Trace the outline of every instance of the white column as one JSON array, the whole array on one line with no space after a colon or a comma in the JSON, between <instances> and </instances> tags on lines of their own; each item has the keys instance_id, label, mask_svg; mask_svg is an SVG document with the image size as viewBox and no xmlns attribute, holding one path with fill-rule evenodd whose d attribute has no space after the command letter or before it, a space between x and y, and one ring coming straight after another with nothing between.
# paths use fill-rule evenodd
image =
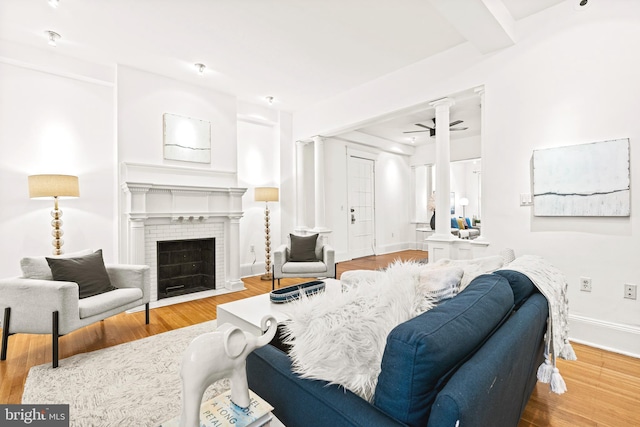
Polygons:
<instances>
[{"instance_id":1,"label":"white column","mask_svg":"<svg viewBox=\"0 0 640 427\"><path fill-rule=\"evenodd\" d=\"M325 216L325 173L324 150L324 140L319 136L313 137L314 147L314 182L315 204L315 225L312 231L319 233L326 243L328 234L332 231L326 227Z\"/></svg>"},{"instance_id":2,"label":"white column","mask_svg":"<svg viewBox=\"0 0 640 427\"><path fill-rule=\"evenodd\" d=\"M446 239L454 239L450 231L451 227L450 200L450 133L449 129L450 115L450 107L454 106L454 101L448 98L444 98L430 104L435 107L436 149L436 229L433 238Z\"/></svg>"},{"instance_id":3,"label":"white column","mask_svg":"<svg viewBox=\"0 0 640 427\"><path fill-rule=\"evenodd\" d=\"M306 202L307 204L305 189L305 179L304 158L304 149L308 142L298 141L296 143L296 219L296 223L295 230L297 234L304 234L308 228L306 224Z\"/></svg>"},{"instance_id":4,"label":"white column","mask_svg":"<svg viewBox=\"0 0 640 427\"><path fill-rule=\"evenodd\" d=\"M228 277L225 283L225 288L232 290L237 290L244 289L244 284L240 277L240 241L239 224L241 216L232 215L228 217L229 219L229 235L225 242L228 246L229 262L227 263L229 267L228 272Z\"/></svg>"},{"instance_id":5,"label":"white column","mask_svg":"<svg viewBox=\"0 0 640 427\"><path fill-rule=\"evenodd\" d=\"M146 217L129 218L129 233L128 258L128 263L132 264L141 265L147 264L145 257L145 221Z\"/></svg>"},{"instance_id":6,"label":"white column","mask_svg":"<svg viewBox=\"0 0 640 427\"><path fill-rule=\"evenodd\" d=\"M145 256L146 249L145 246L145 222L147 219L146 196L152 186L149 184L131 184L126 183L121 186L126 196L126 204L125 211L128 215L128 234L127 253L125 257L128 263L132 264L143 265L147 264Z\"/></svg>"},{"instance_id":7,"label":"white column","mask_svg":"<svg viewBox=\"0 0 640 427\"><path fill-rule=\"evenodd\" d=\"M485 91L484 87L480 87L473 90L478 94L480 98L480 123L481 131L480 135L481 151L484 144L486 131L485 128ZM478 188L478 216L482 221L482 192L480 188ZM482 233L482 225L480 228L480 234L475 240L482 242L486 240ZM479 181L481 186L482 181L479 175L475 176ZM477 173L482 174L481 170Z\"/></svg>"}]
</instances>

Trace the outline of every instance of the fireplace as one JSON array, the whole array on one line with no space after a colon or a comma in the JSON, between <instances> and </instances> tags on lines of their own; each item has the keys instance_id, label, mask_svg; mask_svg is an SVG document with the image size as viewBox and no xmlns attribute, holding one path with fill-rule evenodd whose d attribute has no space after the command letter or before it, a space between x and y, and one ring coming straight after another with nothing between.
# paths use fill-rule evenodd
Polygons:
<instances>
[{"instance_id":1,"label":"fireplace","mask_svg":"<svg viewBox=\"0 0 640 427\"><path fill-rule=\"evenodd\" d=\"M240 220L243 216L242 197L247 189L235 187L237 180L235 173L146 164L122 163L120 170L122 185L120 243L120 260L124 263L149 265L150 269L150 299L152 303L162 299L164 304L174 301L182 301L185 297L171 298L189 292L188 298L197 298L197 294L203 296L245 289L240 276ZM188 281L173 277L170 281L166 274L178 272L178 266L171 264L161 272L158 266L160 259L158 243L172 240L193 241L202 239L213 239L214 248L210 251L213 261L207 262L209 271L191 275ZM185 262L180 268L180 275L189 270L193 263ZM206 291L197 293L198 287Z\"/></svg>"},{"instance_id":2,"label":"fireplace","mask_svg":"<svg viewBox=\"0 0 640 427\"><path fill-rule=\"evenodd\" d=\"M157 242L157 296L158 300L165 298L197 292L215 289L215 238L203 238L201 239L186 239Z\"/></svg>"}]
</instances>

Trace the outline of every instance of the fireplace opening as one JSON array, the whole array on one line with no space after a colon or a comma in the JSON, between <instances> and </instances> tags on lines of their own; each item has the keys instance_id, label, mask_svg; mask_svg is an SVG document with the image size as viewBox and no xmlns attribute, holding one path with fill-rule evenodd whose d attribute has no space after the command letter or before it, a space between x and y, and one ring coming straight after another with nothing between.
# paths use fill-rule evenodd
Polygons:
<instances>
[{"instance_id":1,"label":"fireplace opening","mask_svg":"<svg viewBox=\"0 0 640 427\"><path fill-rule=\"evenodd\" d=\"M215 289L215 238L207 238L203 239L188 239L157 242L157 279L158 300L171 297Z\"/></svg>"}]
</instances>

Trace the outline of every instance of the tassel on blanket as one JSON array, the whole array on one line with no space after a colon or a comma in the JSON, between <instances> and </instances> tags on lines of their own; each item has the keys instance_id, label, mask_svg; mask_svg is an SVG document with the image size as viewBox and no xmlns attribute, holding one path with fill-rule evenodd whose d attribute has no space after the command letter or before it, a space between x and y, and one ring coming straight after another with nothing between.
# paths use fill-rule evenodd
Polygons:
<instances>
[{"instance_id":1,"label":"tassel on blanket","mask_svg":"<svg viewBox=\"0 0 640 427\"><path fill-rule=\"evenodd\" d=\"M537 377L540 382L545 383L550 383L552 379L552 376L554 369L548 357L547 357L543 363L539 367L537 373Z\"/></svg>"},{"instance_id":2,"label":"tassel on blanket","mask_svg":"<svg viewBox=\"0 0 640 427\"><path fill-rule=\"evenodd\" d=\"M565 360L573 361L577 360L577 357L574 350L571 345L569 341L570 340L565 340L564 346L560 352L559 357L560 357Z\"/></svg>"},{"instance_id":3,"label":"tassel on blanket","mask_svg":"<svg viewBox=\"0 0 640 427\"><path fill-rule=\"evenodd\" d=\"M562 394L567 391L567 388L565 382L559 372L558 368L553 368L553 372L551 376L551 384L550 382L551 391L558 394Z\"/></svg>"}]
</instances>

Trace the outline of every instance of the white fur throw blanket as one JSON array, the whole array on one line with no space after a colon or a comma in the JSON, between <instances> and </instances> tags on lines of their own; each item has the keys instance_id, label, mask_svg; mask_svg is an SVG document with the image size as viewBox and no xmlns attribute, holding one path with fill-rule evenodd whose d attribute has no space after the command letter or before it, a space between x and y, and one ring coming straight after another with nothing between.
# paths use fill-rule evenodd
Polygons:
<instances>
[{"instance_id":1,"label":"white fur throw blanket","mask_svg":"<svg viewBox=\"0 0 640 427\"><path fill-rule=\"evenodd\" d=\"M545 362L539 367L537 375L539 381L550 384L551 390L556 393L561 394L566 391L566 385L560 374L556 364L557 357L567 360L577 360L576 356L568 338L568 306L567 289L568 285L562 272L550 264L541 257L529 255L525 255L517 258L504 268L517 271L526 275L540 291L547 300L549 308L549 318L547 324L545 355Z\"/></svg>"},{"instance_id":2,"label":"white fur throw blanket","mask_svg":"<svg viewBox=\"0 0 640 427\"><path fill-rule=\"evenodd\" d=\"M388 334L397 325L428 310L434 306L428 283L420 279L420 272L424 264L396 261L384 271L374 275L362 275L362 281L353 276L349 286L345 286L342 293L325 292L288 303L283 308L291 318L285 324L285 342L293 346L290 352L294 371L305 378L318 379L341 385L369 401L373 398ZM463 275L460 271L457 281Z\"/></svg>"}]
</instances>

